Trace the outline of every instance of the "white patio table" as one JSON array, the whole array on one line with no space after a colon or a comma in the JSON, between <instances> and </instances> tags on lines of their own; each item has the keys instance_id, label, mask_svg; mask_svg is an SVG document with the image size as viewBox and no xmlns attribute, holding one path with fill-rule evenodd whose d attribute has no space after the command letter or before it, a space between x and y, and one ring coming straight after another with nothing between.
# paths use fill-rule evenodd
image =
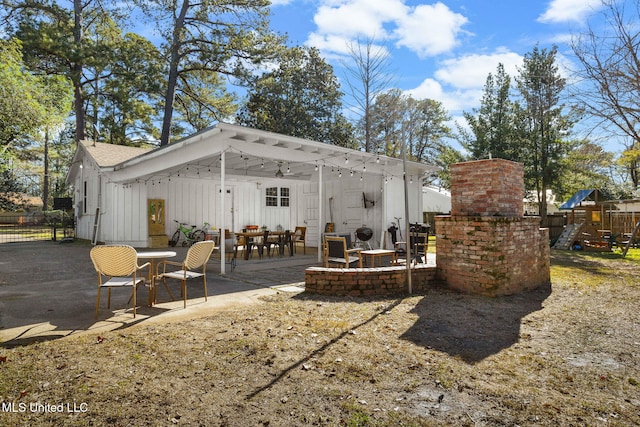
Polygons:
<instances>
[{"instance_id":1,"label":"white patio table","mask_svg":"<svg viewBox=\"0 0 640 427\"><path fill-rule=\"evenodd\" d=\"M152 306L156 301L155 276L155 260L162 260L176 256L176 251L137 251L137 259L147 259L150 261L149 272L149 278L148 276L149 284L149 306Z\"/></svg>"}]
</instances>

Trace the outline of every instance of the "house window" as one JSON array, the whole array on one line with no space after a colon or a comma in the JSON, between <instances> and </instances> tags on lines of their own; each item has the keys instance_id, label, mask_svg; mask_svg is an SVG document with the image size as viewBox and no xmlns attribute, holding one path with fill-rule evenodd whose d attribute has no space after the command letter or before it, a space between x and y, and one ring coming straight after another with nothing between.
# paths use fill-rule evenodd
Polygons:
<instances>
[{"instance_id":1,"label":"house window","mask_svg":"<svg viewBox=\"0 0 640 427\"><path fill-rule=\"evenodd\" d=\"M280 206L287 207L289 207L289 199L290 201L289 192L289 188L287 187L281 187L280 190Z\"/></svg>"},{"instance_id":2,"label":"house window","mask_svg":"<svg viewBox=\"0 0 640 427\"><path fill-rule=\"evenodd\" d=\"M86 214L87 212L87 196L88 190L87 192L88 185L87 181L84 181L83 184L83 203L82 208L83 212L82 213Z\"/></svg>"},{"instance_id":3,"label":"house window","mask_svg":"<svg viewBox=\"0 0 640 427\"><path fill-rule=\"evenodd\" d=\"M274 207L278 206L278 188L276 187L270 187L266 189L266 206L269 207Z\"/></svg>"},{"instance_id":4,"label":"house window","mask_svg":"<svg viewBox=\"0 0 640 427\"><path fill-rule=\"evenodd\" d=\"M267 187L266 190L266 207L290 207L290 189L287 187Z\"/></svg>"}]
</instances>

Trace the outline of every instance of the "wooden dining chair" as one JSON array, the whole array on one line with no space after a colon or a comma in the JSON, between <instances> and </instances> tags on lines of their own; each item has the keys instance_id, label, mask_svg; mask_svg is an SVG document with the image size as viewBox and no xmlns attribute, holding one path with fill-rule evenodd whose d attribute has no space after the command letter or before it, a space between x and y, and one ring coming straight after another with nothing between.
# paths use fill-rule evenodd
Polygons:
<instances>
[{"instance_id":1,"label":"wooden dining chair","mask_svg":"<svg viewBox=\"0 0 640 427\"><path fill-rule=\"evenodd\" d=\"M111 288L132 288L133 312L133 317L136 317L136 303L137 286L145 284L145 277L141 273L138 277L137 271L141 269L150 266L149 262L142 265L138 265L137 251L132 247L127 245L100 245L92 248L90 252L90 257L98 276L98 289L96 301L96 309L95 318L98 316L100 297L102 288L108 288L108 303L107 307L110 308Z\"/></svg>"},{"instance_id":2,"label":"wooden dining chair","mask_svg":"<svg viewBox=\"0 0 640 427\"><path fill-rule=\"evenodd\" d=\"M215 247L215 242L211 240L198 242L189 247L183 263L164 260L158 263L157 268L156 280L162 280L166 287L166 278L175 279L181 281L181 291L184 301L184 308L186 308L187 295L186 286L188 280L202 277L205 302L207 298L206 265ZM176 266L180 268L173 271L166 271L167 266Z\"/></svg>"},{"instance_id":3,"label":"wooden dining chair","mask_svg":"<svg viewBox=\"0 0 640 427\"><path fill-rule=\"evenodd\" d=\"M306 228L308 227L302 226L296 226L294 232L292 239L293 237L294 248L297 246L302 245L303 247L303 254L306 254Z\"/></svg>"}]
</instances>

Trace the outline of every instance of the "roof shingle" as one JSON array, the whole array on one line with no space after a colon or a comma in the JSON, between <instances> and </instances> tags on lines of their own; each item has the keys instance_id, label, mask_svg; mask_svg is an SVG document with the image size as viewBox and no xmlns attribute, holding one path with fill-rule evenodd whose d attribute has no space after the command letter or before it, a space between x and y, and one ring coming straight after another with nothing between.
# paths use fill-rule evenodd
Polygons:
<instances>
[{"instance_id":1,"label":"roof shingle","mask_svg":"<svg viewBox=\"0 0 640 427\"><path fill-rule=\"evenodd\" d=\"M81 142L83 146L100 167L107 167L114 166L138 156L142 155L150 151L150 148L133 147L121 145L103 143L84 140Z\"/></svg>"}]
</instances>

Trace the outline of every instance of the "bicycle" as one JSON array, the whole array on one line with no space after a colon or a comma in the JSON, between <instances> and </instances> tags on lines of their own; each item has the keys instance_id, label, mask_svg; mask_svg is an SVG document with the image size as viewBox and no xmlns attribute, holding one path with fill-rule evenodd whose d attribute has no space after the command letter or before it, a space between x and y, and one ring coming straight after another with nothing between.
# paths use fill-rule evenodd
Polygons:
<instances>
[{"instance_id":1,"label":"bicycle","mask_svg":"<svg viewBox=\"0 0 640 427\"><path fill-rule=\"evenodd\" d=\"M173 247L176 246L180 239L181 235L183 235L185 239L181 242L183 247L190 246L197 242L204 241L206 238L206 233L204 230L209 228L209 223L205 222L201 229L196 229L197 225L191 225L191 228L188 228L186 223L184 223L174 220L178 224L177 227L178 227L169 241L169 245Z\"/></svg>"}]
</instances>

